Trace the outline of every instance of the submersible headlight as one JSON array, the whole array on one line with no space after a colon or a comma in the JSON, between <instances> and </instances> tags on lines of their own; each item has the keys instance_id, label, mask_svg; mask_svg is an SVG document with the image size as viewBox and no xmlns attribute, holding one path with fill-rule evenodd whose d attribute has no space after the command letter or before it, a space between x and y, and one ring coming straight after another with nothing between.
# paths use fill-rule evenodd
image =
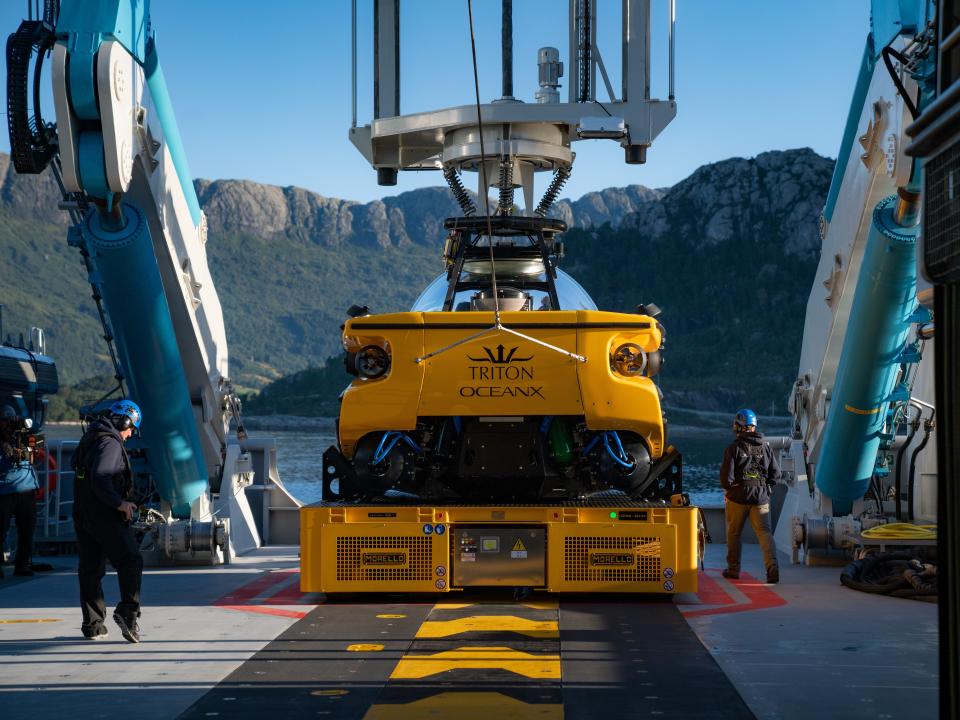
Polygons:
<instances>
[{"instance_id":1,"label":"submersible headlight","mask_svg":"<svg viewBox=\"0 0 960 720\"><path fill-rule=\"evenodd\" d=\"M626 343L619 346L614 352L612 356L611 363L616 372L622 375L629 377L637 376L642 374L646 368L647 362L647 354L640 346L634 343Z\"/></svg>"},{"instance_id":2,"label":"submersible headlight","mask_svg":"<svg viewBox=\"0 0 960 720\"><path fill-rule=\"evenodd\" d=\"M388 353L381 347L374 345L367 345L357 352L355 363L358 374L362 377L369 379L374 379L379 378L386 374L390 367L390 358Z\"/></svg>"}]
</instances>

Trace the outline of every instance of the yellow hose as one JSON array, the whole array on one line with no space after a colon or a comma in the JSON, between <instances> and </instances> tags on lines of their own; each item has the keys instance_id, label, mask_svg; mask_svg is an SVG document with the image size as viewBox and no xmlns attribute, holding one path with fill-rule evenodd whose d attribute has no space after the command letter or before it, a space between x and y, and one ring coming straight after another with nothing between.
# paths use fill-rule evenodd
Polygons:
<instances>
[{"instance_id":1,"label":"yellow hose","mask_svg":"<svg viewBox=\"0 0 960 720\"><path fill-rule=\"evenodd\" d=\"M863 537L878 539L906 539L933 540L937 539L936 525L916 525L908 523L891 523L875 526L862 532Z\"/></svg>"}]
</instances>

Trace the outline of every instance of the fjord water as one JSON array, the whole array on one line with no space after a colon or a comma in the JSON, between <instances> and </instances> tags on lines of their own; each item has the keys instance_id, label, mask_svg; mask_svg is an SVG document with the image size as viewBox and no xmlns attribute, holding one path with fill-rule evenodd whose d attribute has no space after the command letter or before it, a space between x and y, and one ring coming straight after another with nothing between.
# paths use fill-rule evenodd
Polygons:
<instances>
[{"instance_id":1,"label":"fjord water","mask_svg":"<svg viewBox=\"0 0 960 720\"><path fill-rule=\"evenodd\" d=\"M684 458L684 491L690 493L693 503L703 505L717 505L722 503L722 493L719 486L719 469L724 447L733 439L729 430L712 427L683 426L671 428L670 442L680 450ZM275 437L278 448L278 467L281 479L294 496L306 504L319 501L321 493L320 475L323 451L335 441L332 432L287 430L265 431L252 433L259 437Z\"/></svg>"},{"instance_id":2,"label":"fjord water","mask_svg":"<svg viewBox=\"0 0 960 720\"><path fill-rule=\"evenodd\" d=\"M295 429L296 423L287 418L282 429L251 430L251 436L261 438L274 438L277 443L278 467L281 479L293 495L306 505L321 500L321 474L323 452L335 442L331 422L328 428L318 428L312 418L308 429ZM723 502L718 478L723 449L733 439L730 431L712 422L708 424L675 426L671 427L669 441L680 450L684 459L683 479L685 492L689 493L694 503L701 505L717 505ZM48 440L77 440L80 436L80 426L76 424L50 424L43 429ZM258 419L262 421L269 421L268 417Z\"/></svg>"}]
</instances>

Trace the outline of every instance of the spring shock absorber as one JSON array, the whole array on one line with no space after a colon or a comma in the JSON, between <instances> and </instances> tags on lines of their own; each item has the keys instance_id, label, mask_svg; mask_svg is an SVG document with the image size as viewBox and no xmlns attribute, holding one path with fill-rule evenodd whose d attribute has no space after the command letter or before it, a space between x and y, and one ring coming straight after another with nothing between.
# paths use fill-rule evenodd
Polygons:
<instances>
[{"instance_id":1,"label":"spring shock absorber","mask_svg":"<svg viewBox=\"0 0 960 720\"><path fill-rule=\"evenodd\" d=\"M571 175L571 167L560 166L554 174L551 182L535 210L536 214L541 217L545 217L557 199L562 188Z\"/></svg>"},{"instance_id":2,"label":"spring shock absorber","mask_svg":"<svg viewBox=\"0 0 960 720\"><path fill-rule=\"evenodd\" d=\"M477 210L467 191L464 187L459 176L453 167L444 168L443 176L451 190L454 197L461 209L464 215L468 217L476 214Z\"/></svg>"},{"instance_id":3,"label":"spring shock absorber","mask_svg":"<svg viewBox=\"0 0 960 720\"><path fill-rule=\"evenodd\" d=\"M513 164L509 158L505 158L500 161L499 176L499 201L497 215L510 215L513 209L514 201L513 170Z\"/></svg>"}]
</instances>

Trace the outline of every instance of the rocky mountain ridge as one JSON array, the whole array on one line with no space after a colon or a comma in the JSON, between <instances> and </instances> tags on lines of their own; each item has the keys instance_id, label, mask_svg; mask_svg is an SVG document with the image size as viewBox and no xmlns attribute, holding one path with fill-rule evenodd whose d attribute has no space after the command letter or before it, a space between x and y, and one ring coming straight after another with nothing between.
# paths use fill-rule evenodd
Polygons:
<instances>
[{"instance_id":1,"label":"rocky mountain ridge","mask_svg":"<svg viewBox=\"0 0 960 720\"><path fill-rule=\"evenodd\" d=\"M406 309L423 286L441 270L442 221L458 209L445 187L423 188L368 203L326 197L300 188L270 186L242 180L197 180L196 187L209 224L208 255L227 323L232 378L245 388L256 389L285 374L320 365L337 350L343 310L358 301L380 312ZM820 244L816 220L827 191L833 162L807 149L768 152L749 159L735 158L705 166L671 188L650 189L640 185L602 190L558 203L554 212L574 228L566 236L568 255L564 265L594 296L602 308L630 311L640 301L672 301L671 342L682 347L677 331L695 334L716 322L716 298L743 296L736 279L741 276L756 311L772 313L805 300ZM46 327L50 347L68 384L107 371L106 357L88 285L77 252L65 243L66 214L57 209L58 194L52 175L17 176L7 155L0 153L0 294L7 329L15 332L34 324ZM688 375L683 392L698 393L699 345L672 360L672 368ZM799 349L792 347L769 361L781 368ZM747 332L748 322L733 334Z\"/></svg>"},{"instance_id":2,"label":"rocky mountain ridge","mask_svg":"<svg viewBox=\"0 0 960 720\"><path fill-rule=\"evenodd\" d=\"M295 186L282 187L245 180L213 180L197 179L194 184L212 233L239 233L267 240L282 238L311 242L328 247L355 245L362 247L401 247L413 244L435 246L443 242L443 219L459 214L459 209L447 188L439 186L418 189L366 203L326 196ZM66 214L57 209L59 194L53 176L48 172L38 176L22 176L15 172L8 154L0 153L0 206L6 206L15 217L60 225L66 225ZM590 192L577 200L563 199L556 204L554 213L573 227L599 226L605 223L616 225L645 204L658 200L664 192L638 185Z\"/></svg>"}]
</instances>

